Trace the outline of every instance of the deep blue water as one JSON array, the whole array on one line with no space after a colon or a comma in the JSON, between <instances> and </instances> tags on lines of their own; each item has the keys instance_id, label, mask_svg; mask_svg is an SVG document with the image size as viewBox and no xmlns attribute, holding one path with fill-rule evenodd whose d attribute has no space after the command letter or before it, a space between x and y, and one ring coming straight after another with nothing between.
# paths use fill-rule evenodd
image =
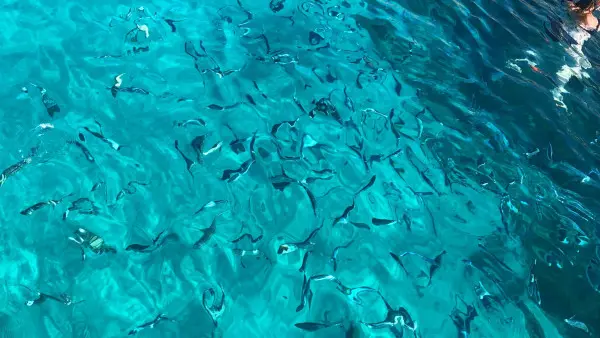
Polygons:
<instances>
[{"instance_id":1,"label":"deep blue water","mask_svg":"<svg viewBox=\"0 0 600 338\"><path fill-rule=\"evenodd\" d=\"M2 3L0 112L2 119L0 134L2 273L0 332L3 337L260 337L466 337L584 337L600 333L600 252L597 215L600 208L597 35L585 42L582 53L591 64L582 78L573 77L565 86L564 107L557 107L552 95L559 68L576 64L559 29L573 30L560 1L242 1L134 2L6 1Z\"/></svg>"}]
</instances>

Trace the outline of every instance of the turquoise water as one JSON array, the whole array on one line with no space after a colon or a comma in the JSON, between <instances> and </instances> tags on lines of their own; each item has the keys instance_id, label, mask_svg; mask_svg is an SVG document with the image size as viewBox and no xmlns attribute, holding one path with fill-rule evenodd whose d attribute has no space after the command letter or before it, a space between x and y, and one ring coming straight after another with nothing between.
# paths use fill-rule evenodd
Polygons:
<instances>
[{"instance_id":1,"label":"turquoise water","mask_svg":"<svg viewBox=\"0 0 600 338\"><path fill-rule=\"evenodd\" d=\"M599 334L600 274L597 213L599 209L597 37L587 40L583 51L592 64L588 77L573 78L566 84L565 109L556 106L552 93L560 66L575 64L564 41L554 41L550 25L565 15L559 1L274 1L83 3L64 1L7 1L2 3L0 112L3 120L0 133L2 272L0 331L2 337L276 337L466 337L583 337Z\"/></svg>"}]
</instances>

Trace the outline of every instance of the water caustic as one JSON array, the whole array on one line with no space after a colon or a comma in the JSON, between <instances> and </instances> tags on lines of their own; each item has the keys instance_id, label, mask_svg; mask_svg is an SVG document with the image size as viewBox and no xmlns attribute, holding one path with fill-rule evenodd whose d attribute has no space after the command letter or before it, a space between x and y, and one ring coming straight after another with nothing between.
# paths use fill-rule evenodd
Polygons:
<instances>
[{"instance_id":1,"label":"water caustic","mask_svg":"<svg viewBox=\"0 0 600 338\"><path fill-rule=\"evenodd\" d=\"M559 20L562 4L464 1L445 2L399 1L278 0L254 2L147 2L126 6L110 0L96 3L25 1L4 3L1 15L3 48L0 145L2 266L0 333L2 337L307 337L545 337L597 335L600 280L600 251L597 238L598 190L595 65L584 69L590 75L557 82L555 75L571 56L557 32L569 22ZM593 38L578 50L592 58ZM562 108L555 104L557 84L560 89Z\"/></svg>"}]
</instances>

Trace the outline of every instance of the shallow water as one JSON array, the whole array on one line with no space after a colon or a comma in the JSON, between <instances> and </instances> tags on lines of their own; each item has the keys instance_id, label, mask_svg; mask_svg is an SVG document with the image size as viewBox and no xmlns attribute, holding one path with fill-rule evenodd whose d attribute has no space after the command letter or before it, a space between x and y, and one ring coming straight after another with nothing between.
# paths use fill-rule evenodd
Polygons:
<instances>
[{"instance_id":1,"label":"shallow water","mask_svg":"<svg viewBox=\"0 0 600 338\"><path fill-rule=\"evenodd\" d=\"M431 337L463 336L461 329L474 337L584 337L590 334L565 322L572 317L596 335L599 327L600 249L597 236L600 177L598 170L598 89L596 65L587 70L591 78L568 82L564 101L568 110L556 106L551 95L559 68L574 61L544 27L566 15L559 1L287 1L274 2L153 2L122 5L110 0L90 6L74 2L15 1L2 4L2 62L0 168L5 168L1 195L2 277L0 329L1 337L117 337L135 334L144 337L274 336ZM599 43L594 36L585 44L584 52L594 65ZM387 318L386 301L393 310L404 308L389 325L371 325ZM105 253L95 247L78 228L103 238ZM293 325L304 322L328 323L312 333ZM469 306L478 314L468 317Z\"/></svg>"}]
</instances>

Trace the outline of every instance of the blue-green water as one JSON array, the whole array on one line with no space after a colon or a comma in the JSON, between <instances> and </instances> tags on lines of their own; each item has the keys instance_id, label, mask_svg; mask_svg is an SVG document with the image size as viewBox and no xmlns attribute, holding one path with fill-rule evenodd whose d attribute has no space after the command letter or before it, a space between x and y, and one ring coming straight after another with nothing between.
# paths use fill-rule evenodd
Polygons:
<instances>
[{"instance_id":1,"label":"blue-green water","mask_svg":"<svg viewBox=\"0 0 600 338\"><path fill-rule=\"evenodd\" d=\"M576 65L565 41L554 41L550 24L566 16L559 1L298 1L276 1L85 3L62 1L6 1L1 4L1 98L0 167L3 171L0 199L1 250L0 331L2 337L214 337L411 337L583 337L599 334L600 274L597 213L599 209L597 37L587 40L582 51L593 65L565 85L564 108L557 107L552 94L560 67Z\"/></svg>"}]
</instances>

